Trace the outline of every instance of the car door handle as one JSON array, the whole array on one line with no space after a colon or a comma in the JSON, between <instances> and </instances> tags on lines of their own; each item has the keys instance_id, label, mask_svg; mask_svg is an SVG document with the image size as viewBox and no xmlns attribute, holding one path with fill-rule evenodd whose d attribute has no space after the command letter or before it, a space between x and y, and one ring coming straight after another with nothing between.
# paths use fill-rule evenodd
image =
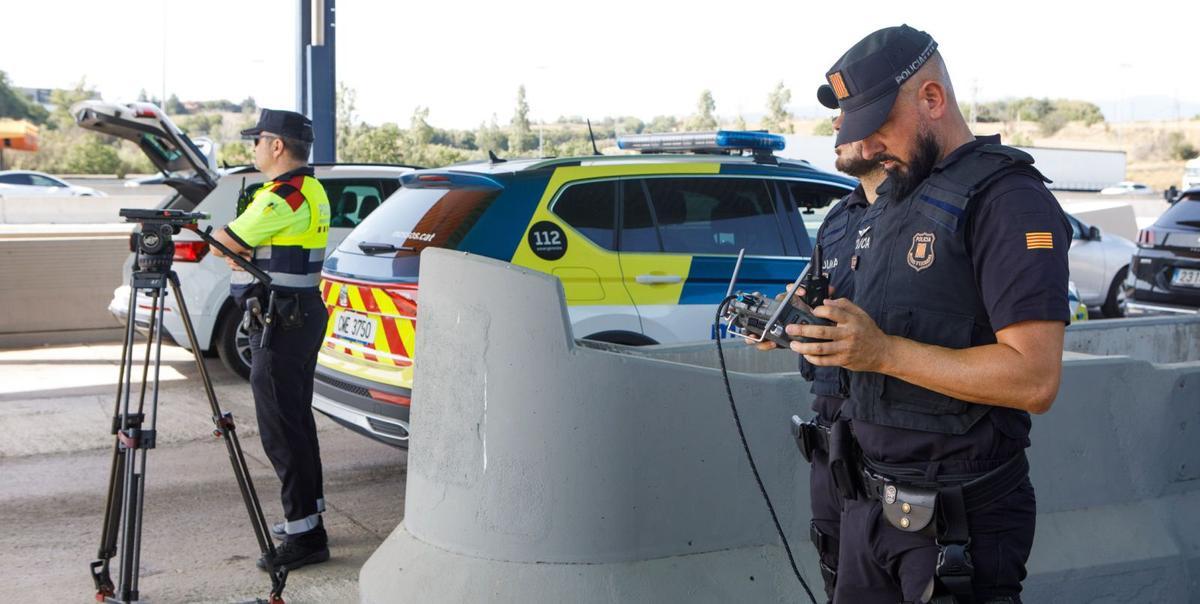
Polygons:
<instances>
[{"instance_id":1,"label":"car door handle","mask_svg":"<svg viewBox=\"0 0 1200 604\"><path fill-rule=\"evenodd\" d=\"M645 274L643 275L637 275L635 278L636 282L640 284L670 284L679 283L682 281L682 277L678 275L657 275Z\"/></svg>"}]
</instances>

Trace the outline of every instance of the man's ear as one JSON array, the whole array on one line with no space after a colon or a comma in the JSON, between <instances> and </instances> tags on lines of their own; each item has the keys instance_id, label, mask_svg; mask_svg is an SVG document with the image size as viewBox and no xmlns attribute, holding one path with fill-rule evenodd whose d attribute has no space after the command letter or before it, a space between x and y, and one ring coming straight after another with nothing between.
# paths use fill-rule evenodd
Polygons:
<instances>
[{"instance_id":1,"label":"man's ear","mask_svg":"<svg viewBox=\"0 0 1200 604\"><path fill-rule=\"evenodd\" d=\"M919 89L919 105L924 113L931 119L935 120L940 119L945 115L947 108L948 96L945 87L939 82L935 80L930 80L923 83Z\"/></svg>"},{"instance_id":2,"label":"man's ear","mask_svg":"<svg viewBox=\"0 0 1200 604\"><path fill-rule=\"evenodd\" d=\"M286 151L283 141L280 139L276 138L272 140L272 155L277 158L282 156Z\"/></svg>"}]
</instances>

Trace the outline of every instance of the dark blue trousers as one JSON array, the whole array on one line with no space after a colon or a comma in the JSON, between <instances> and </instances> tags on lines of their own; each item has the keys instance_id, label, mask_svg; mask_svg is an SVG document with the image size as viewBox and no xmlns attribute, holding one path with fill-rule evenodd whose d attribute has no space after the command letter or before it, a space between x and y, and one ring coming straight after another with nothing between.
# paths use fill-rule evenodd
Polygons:
<instances>
[{"instance_id":1,"label":"dark blue trousers","mask_svg":"<svg viewBox=\"0 0 1200 604\"><path fill-rule=\"evenodd\" d=\"M313 382L318 353L322 344L328 316L318 292L297 294L303 318L302 325L287 327L276 321L267 349L261 346L262 333L252 329L250 336L252 357L250 381L255 400L257 419L264 450L281 482L281 497L289 533L293 533L293 523L313 522L323 506L323 481L318 439L312 410Z\"/></svg>"}]
</instances>

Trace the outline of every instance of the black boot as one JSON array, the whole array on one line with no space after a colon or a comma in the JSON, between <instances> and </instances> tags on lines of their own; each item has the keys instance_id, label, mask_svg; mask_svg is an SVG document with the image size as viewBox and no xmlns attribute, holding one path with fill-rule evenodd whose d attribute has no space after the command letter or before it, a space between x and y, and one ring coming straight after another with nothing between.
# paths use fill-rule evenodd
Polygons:
<instances>
[{"instance_id":1,"label":"black boot","mask_svg":"<svg viewBox=\"0 0 1200 604\"><path fill-rule=\"evenodd\" d=\"M319 526L315 529L298 535L289 535L285 541L278 547L272 561L274 566L281 566L291 571L310 564L320 563L329 560L330 554L327 545L327 537L323 527ZM263 570L268 570L269 566L265 556L258 560L257 566Z\"/></svg>"}]
</instances>

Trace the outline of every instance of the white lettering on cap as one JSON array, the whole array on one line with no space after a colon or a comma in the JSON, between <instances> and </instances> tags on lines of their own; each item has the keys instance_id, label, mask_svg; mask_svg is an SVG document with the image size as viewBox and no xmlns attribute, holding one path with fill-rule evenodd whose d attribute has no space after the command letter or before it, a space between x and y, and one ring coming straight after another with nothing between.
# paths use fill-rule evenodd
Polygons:
<instances>
[{"instance_id":1,"label":"white lettering on cap","mask_svg":"<svg viewBox=\"0 0 1200 604\"><path fill-rule=\"evenodd\" d=\"M931 56L936 49L936 43L932 38L926 47L913 62L906 66L902 72L895 77L895 84L901 84L919 70L923 65Z\"/></svg>"}]
</instances>

